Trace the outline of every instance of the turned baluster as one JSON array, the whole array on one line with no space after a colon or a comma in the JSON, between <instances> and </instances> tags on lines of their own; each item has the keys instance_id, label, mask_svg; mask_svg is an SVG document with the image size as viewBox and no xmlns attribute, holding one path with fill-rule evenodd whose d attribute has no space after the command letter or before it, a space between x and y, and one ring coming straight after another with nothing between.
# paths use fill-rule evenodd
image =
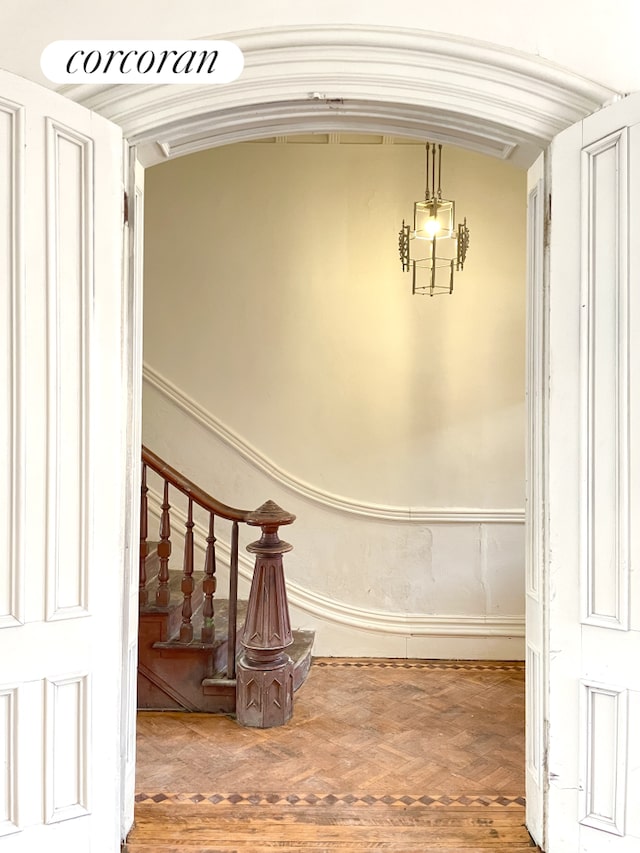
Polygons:
<instances>
[{"instance_id":1,"label":"turned baluster","mask_svg":"<svg viewBox=\"0 0 640 853\"><path fill-rule=\"evenodd\" d=\"M262 527L262 539L249 545L246 549L257 556L248 603L247 615L241 641L243 649L237 664L237 695L236 712L238 722L243 725L265 728L282 725L291 718L293 711L293 662L285 650L293 643L284 577L282 554L292 549L291 545L281 540L278 535L279 526L293 522L296 516L284 511L270 500L247 516L247 524Z\"/></svg>"},{"instance_id":2,"label":"turned baluster","mask_svg":"<svg viewBox=\"0 0 640 853\"><path fill-rule=\"evenodd\" d=\"M205 561L205 575L203 582L204 601L203 606L203 621L201 635L201 643L212 643L215 637L214 622L214 605L213 600L217 584L216 575L216 561L215 548L216 538L214 534L214 526L215 516L212 511L210 514Z\"/></svg>"},{"instance_id":3,"label":"turned baluster","mask_svg":"<svg viewBox=\"0 0 640 853\"><path fill-rule=\"evenodd\" d=\"M145 606L148 602L148 592L146 588L147 579L146 570L146 561L149 551L149 545L147 541L148 531L148 502L147 497L148 489L146 479L147 467L145 463L142 463L141 480L140 532L139 582L139 603Z\"/></svg>"},{"instance_id":4,"label":"turned baluster","mask_svg":"<svg viewBox=\"0 0 640 853\"><path fill-rule=\"evenodd\" d=\"M233 680L236 676L236 648L237 626L237 601L238 579L238 560L239 526L237 521L234 521L232 526L230 574L228 625L227 677Z\"/></svg>"},{"instance_id":5,"label":"turned baluster","mask_svg":"<svg viewBox=\"0 0 640 853\"><path fill-rule=\"evenodd\" d=\"M169 494L169 482L165 480L164 485L164 490L160 528L160 541L157 547L159 562L158 587L156 591L156 605L164 607L168 606L170 602L169 577L169 559L171 552L171 544L170 537L171 533L169 512L170 506L168 498Z\"/></svg>"},{"instance_id":6,"label":"turned baluster","mask_svg":"<svg viewBox=\"0 0 640 853\"><path fill-rule=\"evenodd\" d=\"M192 612L192 595L194 587L193 575L194 545L193 529L194 525L193 518L193 502L189 497L188 508L188 519L185 526L187 530L185 535L183 576L181 589L184 596L182 611L182 624L180 630L180 641L187 644L193 640L193 626L191 622Z\"/></svg>"}]
</instances>

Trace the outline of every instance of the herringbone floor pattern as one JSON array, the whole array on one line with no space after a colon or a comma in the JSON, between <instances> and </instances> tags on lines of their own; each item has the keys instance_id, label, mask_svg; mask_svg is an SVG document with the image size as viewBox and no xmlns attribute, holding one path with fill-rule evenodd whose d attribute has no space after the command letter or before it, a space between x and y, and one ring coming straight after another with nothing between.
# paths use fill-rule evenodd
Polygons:
<instances>
[{"instance_id":1,"label":"herringbone floor pattern","mask_svg":"<svg viewBox=\"0 0 640 853\"><path fill-rule=\"evenodd\" d=\"M443 853L535 850L524 827L524 671L521 664L321 659L314 662L308 681L296 696L294 720L282 729L260 730L241 728L230 718L171 713L140 713L138 721L138 761L136 827L127 846L129 853L177 853L223 853L280 849L321 851L386 849L405 852L438 849Z\"/></svg>"}]
</instances>

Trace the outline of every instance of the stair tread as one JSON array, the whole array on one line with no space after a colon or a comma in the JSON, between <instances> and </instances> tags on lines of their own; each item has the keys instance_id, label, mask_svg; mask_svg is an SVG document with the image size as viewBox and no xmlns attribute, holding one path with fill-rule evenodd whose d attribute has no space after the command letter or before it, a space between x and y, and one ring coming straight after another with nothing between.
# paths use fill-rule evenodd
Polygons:
<instances>
[{"instance_id":1,"label":"stair tread","mask_svg":"<svg viewBox=\"0 0 640 853\"><path fill-rule=\"evenodd\" d=\"M203 688L210 686L216 687L230 685L235 686L237 682L237 679L233 679L227 678L224 674L220 673L210 677L204 678L201 683Z\"/></svg>"},{"instance_id":2,"label":"stair tread","mask_svg":"<svg viewBox=\"0 0 640 853\"><path fill-rule=\"evenodd\" d=\"M140 605L140 625L146 639L140 647L138 691L140 709L201 711L209 713L229 714L234 712L236 681L226 677L229 613L229 599L213 597L215 638L212 642L202 642L203 610L202 582L205 572L193 572L194 590L192 600L194 611L191 617L193 640L187 643L180 641L181 613L184 599L181 588L183 574L181 569L169 569L170 603L166 606L158 606L153 602ZM286 650L294 664L294 691L299 688L308 674L314 637L314 631L296 630L293 634L293 642ZM236 626L236 652L240 652L240 638L246 617L248 602L238 598ZM150 599L154 596L157 583L158 567L157 560L150 555L148 559L147 589Z\"/></svg>"},{"instance_id":3,"label":"stair tread","mask_svg":"<svg viewBox=\"0 0 640 853\"><path fill-rule=\"evenodd\" d=\"M294 663L294 669L303 668L308 669L307 663L311 662L311 652L315 635L314 631L306 630L293 630L293 643L285 650ZM235 680L227 679L224 673L215 673L210 677L203 679L202 683L203 687L210 686L216 686L233 682L235 685ZM300 685L296 683L295 690Z\"/></svg>"},{"instance_id":4,"label":"stair tread","mask_svg":"<svg viewBox=\"0 0 640 853\"><path fill-rule=\"evenodd\" d=\"M193 613L191 623L194 630L194 639L189 643L181 642L179 638L179 628L168 640L155 643L153 648L190 648L215 649L227 640L229 618L228 613L229 603L228 599L222 599L214 598L214 615L215 639L210 643L201 643L200 636L203 620L201 607ZM236 624L238 633L244 623L246 616L247 602L239 599L237 603L237 615Z\"/></svg>"},{"instance_id":5,"label":"stair tread","mask_svg":"<svg viewBox=\"0 0 640 853\"><path fill-rule=\"evenodd\" d=\"M146 589L149 593L149 602L140 605L140 613L167 613L182 605L183 597L181 589L182 573L175 570L170 570L169 575L169 584L170 600L168 605L164 606L157 605L153 599L157 587L158 573L157 566L147 577ZM196 584L202 580L203 573L194 573L194 580Z\"/></svg>"},{"instance_id":6,"label":"stair tread","mask_svg":"<svg viewBox=\"0 0 640 853\"><path fill-rule=\"evenodd\" d=\"M300 658L301 656L310 652L313 646L315 636L315 632L311 630L305 630L301 629L293 631L293 637L294 641L292 645L287 648L287 652L294 661Z\"/></svg>"}]
</instances>

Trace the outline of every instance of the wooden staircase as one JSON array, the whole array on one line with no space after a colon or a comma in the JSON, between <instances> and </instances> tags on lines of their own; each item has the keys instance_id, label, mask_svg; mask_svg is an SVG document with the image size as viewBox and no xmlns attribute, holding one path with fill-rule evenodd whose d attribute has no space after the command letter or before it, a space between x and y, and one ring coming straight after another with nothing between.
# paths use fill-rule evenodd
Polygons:
<instances>
[{"instance_id":1,"label":"wooden staircase","mask_svg":"<svg viewBox=\"0 0 640 853\"><path fill-rule=\"evenodd\" d=\"M284 724L292 714L293 692L301 686L309 671L314 634L310 631L291 631L281 565L281 553L291 548L277 537L277 527L294 519L271 502L253 512L234 509L216 501L146 448L143 448L141 511L138 690L138 709L234 714L238 711L239 677L247 707L236 716L242 724L264 727ZM262 539L248 547L256 555L256 571L249 601L237 600L238 534L240 522L262 527ZM217 566L215 520L231 522L231 538L228 598L216 598ZM186 499L183 566L179 569L169 567L172 548L171 488ZM148 542L148 476L156 476L162 484L159 492L162 496L159 541ZM203 572L195 572L194 504L209 515ZM244 630L249 613L252 626Z\"/></svg>"}]
</instances>

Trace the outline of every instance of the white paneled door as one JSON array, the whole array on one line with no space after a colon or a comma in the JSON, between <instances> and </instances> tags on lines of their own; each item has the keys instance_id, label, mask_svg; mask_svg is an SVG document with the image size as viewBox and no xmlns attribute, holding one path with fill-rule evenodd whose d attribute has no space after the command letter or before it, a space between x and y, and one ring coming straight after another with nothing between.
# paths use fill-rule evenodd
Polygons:
<instances>
[{"instance_id":1,"label":"white paneled door","mask_svg":"<svg viewBox=\"0 0 640 853\"><path fill-rule=\"evenodd\" d=\"M2 851L92 851L110 853L120 848L120 696L125 475L124 454L127 390L122 381L122 140L119 128L56 94L3 72L0 79L0 472L0 840Z\"/></svg>"},{"instance_id":2,"label":"white paneled door","mask_svg":"<svg viewBox=\"0 0 640 853\"><path fill-rule=\"evenodd\" d=\"M544 802L545 792L543 772L544 746L544 723L546 711L546 693L544 687L546 640L545 581L545 493L547 354L545 346L547 301L545 285L545 213L548 203L548 194L545 188L545 158L542 154L528 172L527 223L527 404L526 510L526 565L525 574L526 612L526 777L527 827L539 845L544 845Z\"/></svg>"},{"instance_id":3,"label":"white paneled door","mask_svg":"<svg viewBox=\"0 0 640 853\"><path fill-rule=\"evenodd\" d=\"M638 853L640 844L640 239L640 95L620 100L560 134L551 146L551 232L549 297L548 518L549 647L548 652L548 852Z\"/></svg>"},{"instance_id":4,"label":"white paneled door","mask_svg":"<svg viewBox=\"0 0 640 853\"><path fill-rule=\"evenodd\" d=\"M135 788L138 637L138 619L140 515L141 449L142 357L142 300L144 192L144 168L135 160L133 152L124 146L129 161L128 178L128 226L125 230L125 258L124 269L127 295L124 306L123 339L124 361L123 387L130 387L127 433L126 479L128 483L125 534L126 564L124 570L122 652L122 679L121 780L122 800L121 835L124 839L133 825Z\"/></svg>"},{"instance_id":5,"label":"white paneled door","mask_svg":"<svg viewBox=\"0 0 640 853\"><path fill-rule=\"evenodd\" d=\"M0 846L10 853L29 851L115 853L131 818L134 745L135 576L131 574L135 535L134 498L126 493L136 475L139 445L140 304L123 296L128 265L123 257L122 133L109 122L34 84L0 72L0 499ZM640 95L616 103L558 135L547 157L547 182L540 162L529 175L529 415L527 621L527 782L529 827L549 853L636 853L640 848L640 342L640 162ZM544 247L550 233L548 269ZM551 190L551 226L546 224Z\"/></svg>"}]
</instances>

